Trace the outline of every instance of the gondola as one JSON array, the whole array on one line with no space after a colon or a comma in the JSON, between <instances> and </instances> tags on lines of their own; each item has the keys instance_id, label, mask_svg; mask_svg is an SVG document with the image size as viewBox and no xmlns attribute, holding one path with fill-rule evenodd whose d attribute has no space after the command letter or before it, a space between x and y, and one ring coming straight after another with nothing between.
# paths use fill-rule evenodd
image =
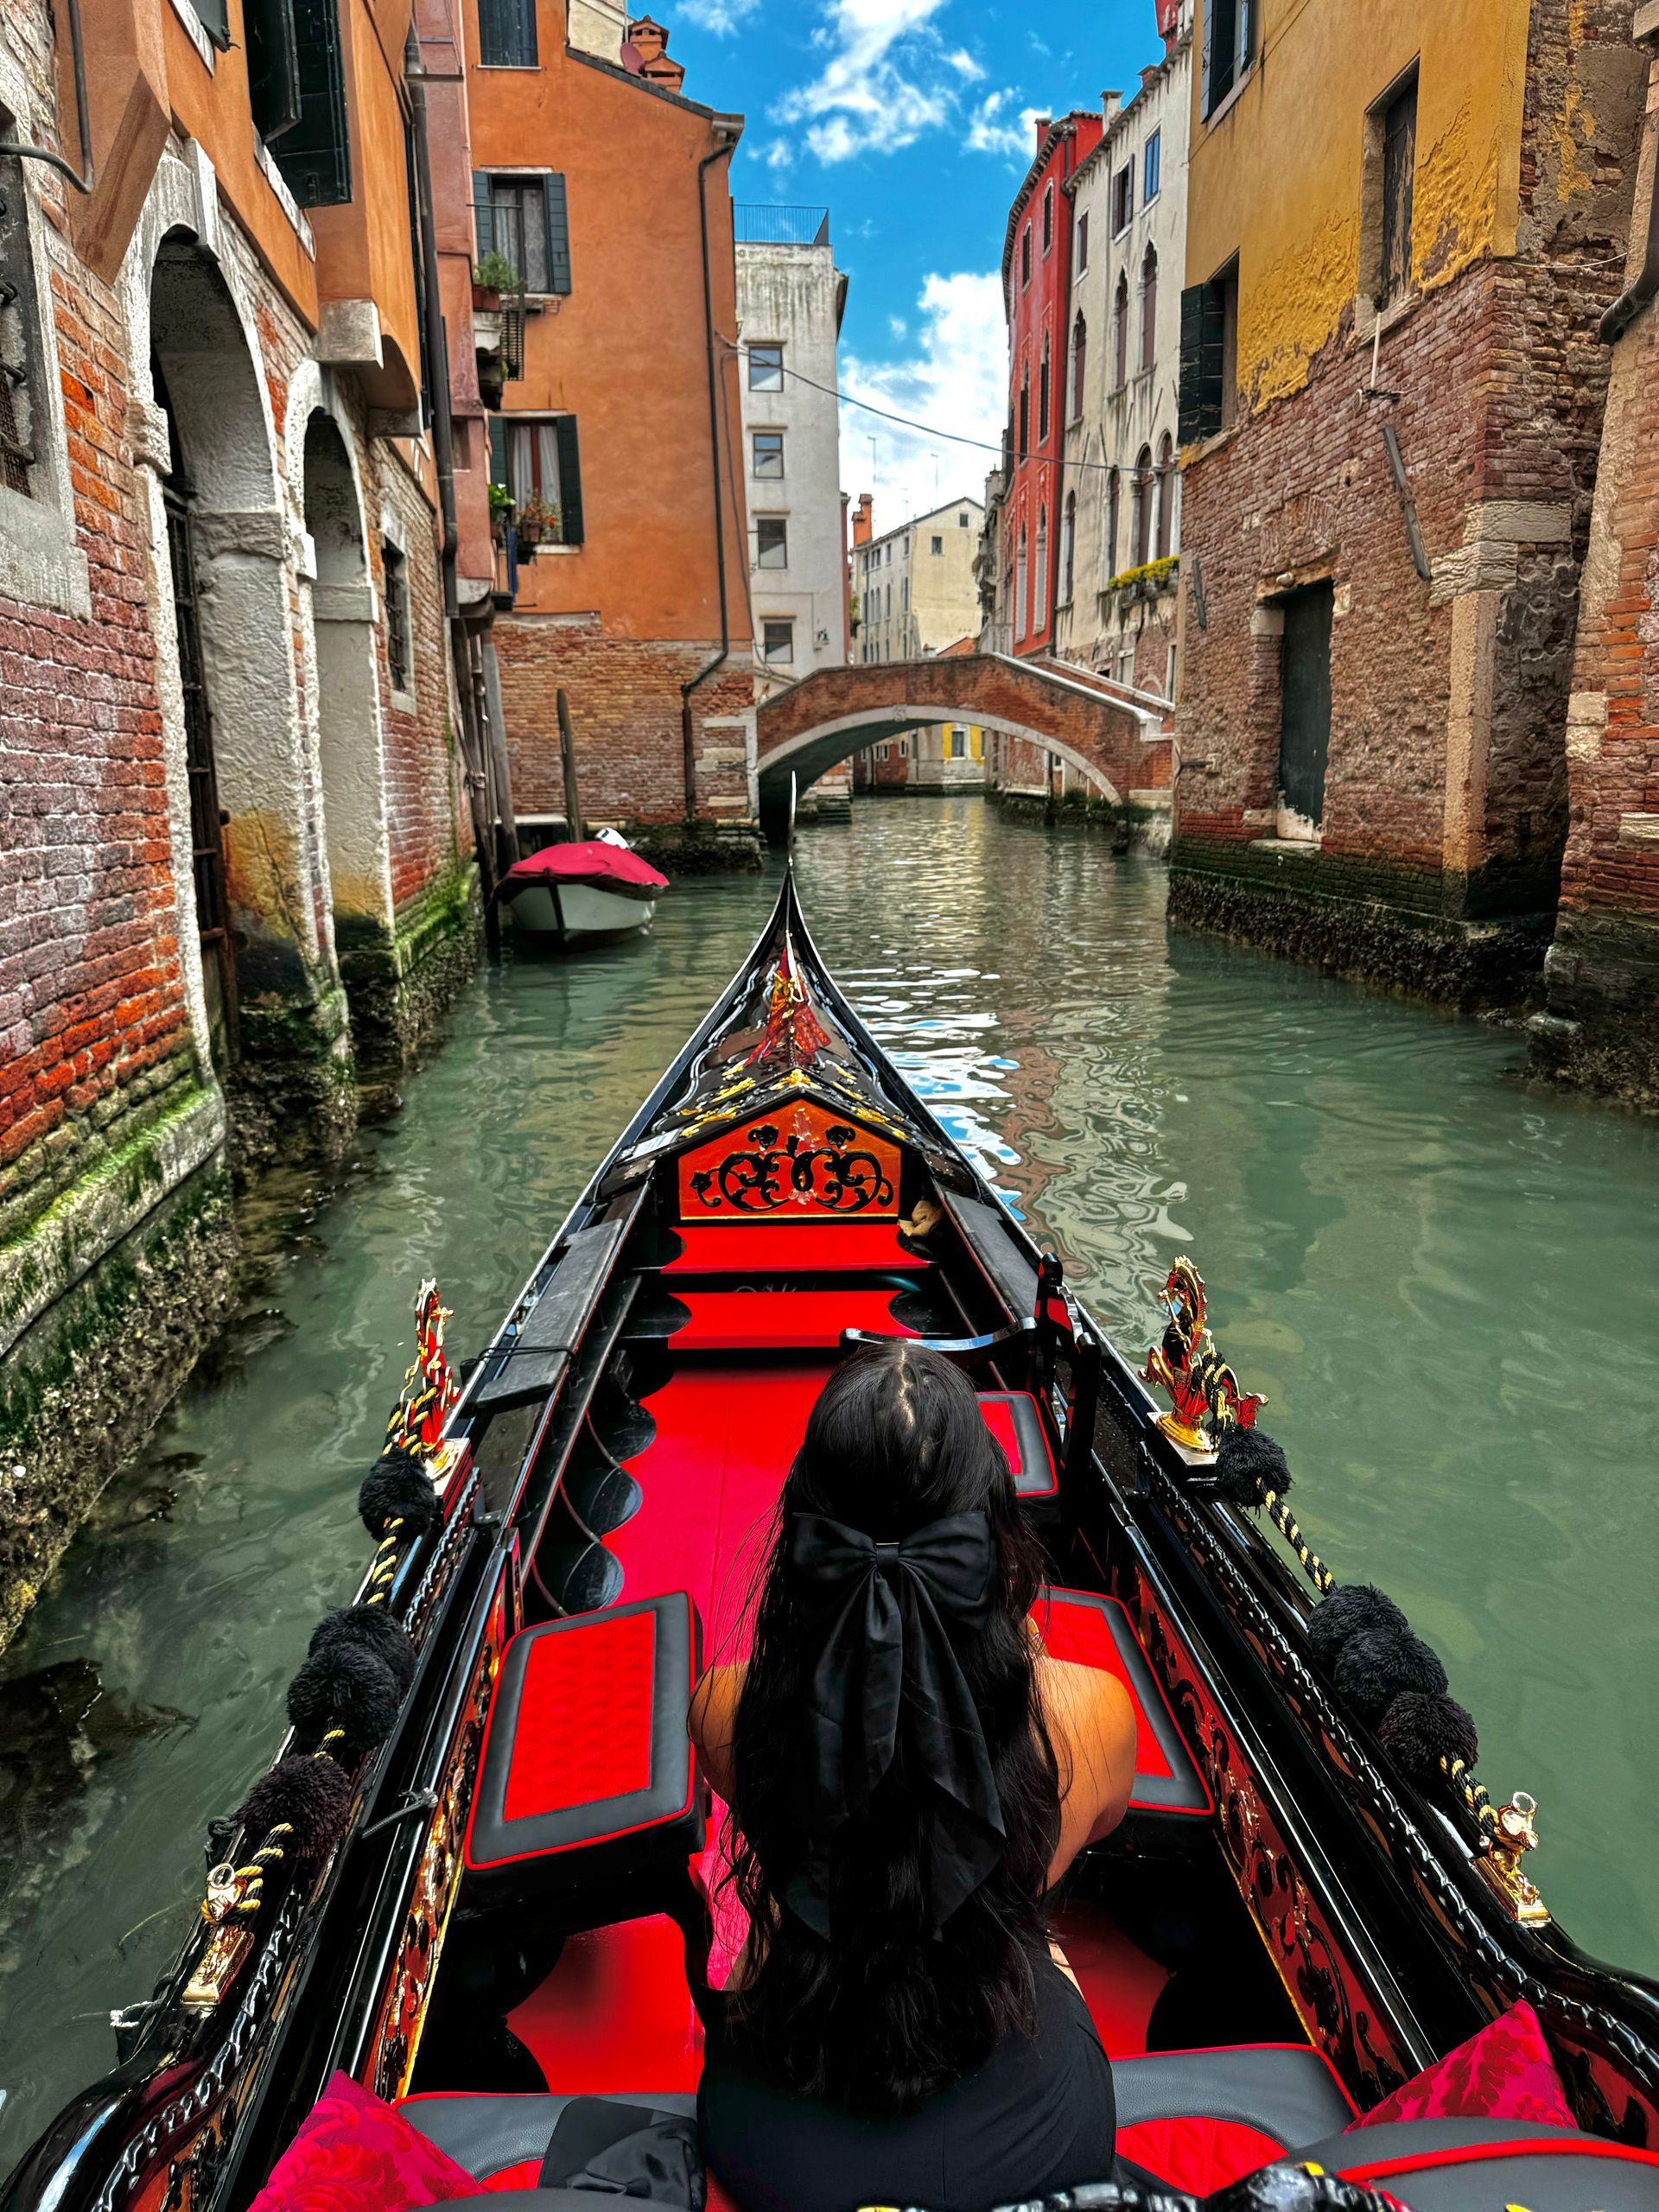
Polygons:
<instances>
[{"instance_id":1,"label":"gondola","mask_svg":"<svg viewBox=\"0 0 1659 2212\"><path fill-rule=\"evenodd\" d=\"M321 1624L289 1694L290 1731L245 1806L209 1835L204 1906L154 1995L115 2017L119 2064L53 2120L0 2192L4 2212L240 2212L304 2133L341 2074L472 2177L560 2212L541 2161L569 2100L627 2094L669 2113L689 2109L711 1998L741 1936L716 1884L722 1823L692 1770L685 1700L702 1660L741 1650L747 1593L783 1476L817 1390L849 1344L900 1332L935 1344L969 1371L1053 1566L1039 1625L1052 1649L1119 1675L1140 1718L1136 1790L1123 1827L1072 1870L1056 1923L1115 2065L1121 2150L1143 2179L1103 2176L1068 2202L1136 2205L1150 2174L1172 2194L1279 2204L1389 2199L1422 2211L1659 2205L1659 1986L1585 1957L1556 1924L1531 1877L1532 1801L1493 1804L1476 1777L1472 1731L1436 1661L1381 1592L1334 1577L1285 1503L1290 1471L1208 1332L1196 1267L1171 1270L1158 1342L1144 1363L1117 1349L874 1042L823 966L789 879L751 956L600 1166L483 1355L452 1376L435 1287L422 1287L416 1360L359 1505L377 1548L354 1600ZM1535 2013L1566 2109L1553 2119L1414 2107L1351 2127L1521 2005Z\"/></svg>"}]
</instances>

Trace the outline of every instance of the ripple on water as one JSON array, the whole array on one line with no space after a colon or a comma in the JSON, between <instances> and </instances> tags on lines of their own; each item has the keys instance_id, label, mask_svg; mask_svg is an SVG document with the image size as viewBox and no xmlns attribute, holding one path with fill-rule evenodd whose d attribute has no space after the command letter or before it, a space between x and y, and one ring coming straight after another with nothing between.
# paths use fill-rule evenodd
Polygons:
<instances>
[{"instance_id":1,"label":"ripple on water","mask_svg":"<svg viewBox=\"0 0 1659 2212\"><path fill-rule=\"evenodd\" d=\"M1586 1948L1659 1970L1659 1910L1646 1873L1659 1802L1651 1716L1659 1673L1649 1408L1659 1389L1659 1131L1513 1086L1514 1039L1213 942L1166 937L1161 873L1081 836L1044 837L973 800L860 804L852 828L807 830L798 869L813 934L880 1039L1037 1234L1052 1241L1130 1354L1155 1334L1152 1294L1178 1251L1193 1251L1212 1289L1215 1325L1293 1458L1303 1517L1339 1573L1371 1575L1395 1592L1442 1651L1481 1726L1487 1781L1541 1798L1546 1894ZM235 1804L280 1727L282 1694L316 1617L346 1592L365 1554L352 1496L410 1355L410 1295L424 1272L438 1274L462 1352L485 1338L592 1166L751 944L776 880L689 882L663 903L652 939L570 962L511 963L465 994L447 1051L409 1087L403 1116L363 1140L366 1165L259 1295L282 1322L184 1400L57 1577L0 1669L0 2165L10 2163L58 2101L111 2063L107 2009L143 1993L175 1944L207 1821ZM96 1725L73 1708L92 1680Z\"/></svg>"}]
</instances>

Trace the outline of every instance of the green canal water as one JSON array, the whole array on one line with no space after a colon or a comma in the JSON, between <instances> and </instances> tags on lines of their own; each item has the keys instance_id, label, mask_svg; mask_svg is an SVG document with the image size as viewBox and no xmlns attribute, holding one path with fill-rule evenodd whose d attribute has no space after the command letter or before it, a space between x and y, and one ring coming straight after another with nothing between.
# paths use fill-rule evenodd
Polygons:
<instances>
[{"instance_id":1,"label":"green canal water","mask_svg":"<svg viewBox=\"0 0 1659 2212\"><path fill-rule=\"evenodd\" d=\"M852 826L805 830L798 872L818 943L874 1028L1025 1215L1057 1243L1101 1317L1137 1355L1156 1332L1153 1294L1178 1252L1192 1251L1210 1283L1216 1332L1291 1454L1304 1526L1341 1575L1376 1579L1404 1604L1479 1720L1488 1786L1536 1794L1543 1843L1534 1866L1558 1918L1590 1950L1659 1973L1658 1770L1659 1129L1522 1087L1513 1035L1378 999L1289 964L1166 934L1162 874L1088 838L1007 824L979 800L865 802ZM438 1275L461 1353L485 1339L593 1165L747 950L776 887L772 877L690 883L664 901L652 938L563 963L509 963L468 988L444 1053L410 1085L403 1114L365 1136L341 1195L287 1243L268 1284L67 1557L0 1670L0 2164L9 2166L61 2098L113 2063L108 2009L148 1993L199 1894L205 1823L235 1805L279 1732L283 1692L316 1617L349 1592L367 1555L352 1500L410 1355L410 1300L423 1274Z\"/></svg>"}]
</instances>

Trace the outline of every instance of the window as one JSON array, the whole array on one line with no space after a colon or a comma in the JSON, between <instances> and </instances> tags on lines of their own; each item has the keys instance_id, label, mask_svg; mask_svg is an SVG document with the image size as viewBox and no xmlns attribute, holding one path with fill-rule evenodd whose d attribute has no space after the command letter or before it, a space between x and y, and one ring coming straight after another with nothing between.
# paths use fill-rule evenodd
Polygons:
<instances>
[{"instance_id":1,"label":"window","mask_svg":"<svg viewBox=\"0 0 1659 2212\"><path fill-rule=\"evenodd\" d=\"M1128 281L1126 272L1120 274L1115 298L1113 337L1115 386L1122 387L1128 380L1129 298Z\"/></svg>"},{"instance_id":2,"label":"window","mask_svg":"<svg viewBox=\"0 0 1659 2212\"><path fill-rule=\"evenodd\" d=\"M1087 334L1085 319L1080 312L1075 321L1072 345L1072 390L1071 415L1074 420L1082 417L1084 407Z\"/></svg>"},{"instance_id":3,"label":"window","mask_svg":"<svg viewBox=\"0 0 1659 2212\"><path fill-rule=\"evenodd\" d=\"M884 585L884 618L890 619L892 613L892 588L890 580Z\"/></svg>"},{"instance_id":4,"label":"window","mask_svg":"<svg viewBox=\"0 0 1659 2212\"><path fill-rule=\"evenodd\" d=\"M1085 211L1079 214L1076 226L1076 245L1075 254L1077 271L1080 273L1086 271L1089 265L1089 213Z\"/></svg>"},{"instance_id":5,"label":"window","mask_svg":"<svg viewBox=\"0 0 1659 2212\"><path fill-rule=\"evenodd\" d=\"M781 391L784 385L784 349L780 344L752 344L748 347L748 386L751 391Z\"/></svg>"},{"instance_id":6,"label":"window","mask_svg":"<svg viewBox=\"0 0 1659 2212\"><path fill-rule=\"evenodd\" d=\"M1382 119L1382 226L1381 280L1376 302L1380 308L1402 297L1410 289L1417 87L1415 77L1389 102Z\"/></svg>"},{"instance_id":7,"label":"window","mask_svg":"<svg viewBox=\"0 0 1659 2212\"><path fill-rule=\"evenodd\" d=\"M292 0L244 0L243 31L248 74L250 111L255 130L273 152L281 151L275 143L301 120L302 100L299 73L300 56ZM223 0L198 10L217 37L224 16Z\"/></svg>"},{"instance_id":8,"label":"window","mask_svg":"<svg viewBox=\"0 0 1659 2212\"><path fill-rule=\"evenodd\" d=\"M1155 362L1158 278L1158 256L1149 243L1142 262L1141 281L1140 370L1151 371Z\"/></svg>"},{"instance_id":9,"label":"window","mask_svg":"<svg viewBox=\"0 0 1659 2212\"><path fill-rule=\"evenodd\" d=\"M970 522L969 513L966 511L961 511L958 516L958 526L965 529L969 527Z\"/></svg>"},{"instance_id":10,"label":"window","mask_svg":"<svg viewBox=\"0 0 1659 2212\"><path fill-rule=\"evenodd\" d=\"M1128 228L1134 213L1134 178L1132 163L1127 163L1114 175L1111 190L1111 221L1113 234L1117 235Z\"/></svg>"},{"instance_id":11,"label":"window","mask_svg":"<svg viewBox=\"0 0 1659 2212\"><path fill-rule=\"evenodd\" d=\"M534 0L479 0L478 14L480 63L485 67L534 67L538 61Z\"/></svg>"},{"instance_id":12,"label":"window","mask_svg":"<svg viewBox=\"0 0 1659 2212\"><path fill-rule=\"evenodd\" d=\"M880 761L886 761L889 757L889 747L887 744L884 743L877 746L874 748L876 759Z\"/></svg>"},{"instance_id":13,"label":"window","mask_svg":"<svg viewBox=\"0 0 1659 2212\"><path fill-rule=\"evenodd\" d=\"M512 493L518 519L540 519L544 543L576 546L584 542L584 522L581 486L576 418L573 416L528 418L499 415L490 416L493 480L505 484Z\"/></svg>"},{"instance_id":14,"label":"window","mask_svg":"<svg viewBox=\"0 0 1659 2212\"><path fill-rule=\"evenodd\" d=\"M1151 505L1155 492L1151 449L1144 445L1137 456L1132 480L1129 565L1133 568L1143 567L1151 558Z\"/></svg>"},{"instance_id":15,"label":"window","mask_svg":"<svg viewBox=\"0 0 1659 2212\"><path fill-rule=\"evenodd\" d=\"M1253 59L1256 0L1202 0L1203 10L1200 112L1206 118L1212 114L1248 71Z\"/></svg>"},{"instance_id":16,"label":"window","mask_svg":"<svg viewBox=\"0 0 1659 2212\"><path fill-rule=\"evenodd\" d=\"M37 448L47 429L41 373L42 352L36 315L36 290L28 226L28 205L21 162L0 160L0 486L29 497L39 489L32 474L41 460ZM0 108L0 137L10 139L18 134L13 117Z\"/></svg>"},{"instance_id":17,"label":"window","mask_svg":"<svg viewBox=\"0 0 1659 2212\"><path fill-rule=\"evenodd\" d=\"M1042 218L1042 251L1046 256L1051 251L1053 241L1054 219L1054 187L1051 181L1044 194Z\"/></svg>"},{"instance_id":18,"label":"window","mask_svg":"<svg viewBox=\"0 0 1659 2212\"><path fill-rule=\"evenodd\" d=\"M1034 561L1032 587L1032 630L1033 634L1039 633L1045 626L1046 616L1048 537L1046 510L1039 510L1034 550Z\"/></svg>"},{"instance_id":19,"label":"window","mask_svg":"<svg viewBox=\"0 0 1659 2212\"><path fill-rule=\"evenodd\" d=\"M1145 143L1143 159L1142 205L1146 205L1157 197L1160 188L1161 130L1154 130Z\"/></svg>"},{"instance_id":20,"label":"window","mask_svg":"<svg viewBox=\"0 0 1659 2212\"><path fill-rule=\"evenodd\" d=\"M1051 369L1049 340L1046 332L1039 365L1039 443L1045 446L1050 435L1051 401Z\"/></svg>"},{"instance_id":21,"label":"window","mask_svg":"<svg viewBox=\"0 0 1659 2212\"><path fill-rule=\"evenodd\" d=\"M1028 365L1022 374L1018 408L1018 443L1015 457L1016 461L1023 458L1030 450L1029 435L1029 376Z\"/></svg>"},{"instance_id":22,"label":"window","mask_svg":"<svg viewBox=\"0 0 1659 2212\"><path fill-rule=\"evenodd\" d=\"M386 652L390 680L394 691L408 692L411 687L409 589L406 557L402 549L388 537L383 541Z\"/></svg>"},{"instance_id":23,"label":"window","mask_svg":"<svg viewBox=\"0 0 1659 2212\"><path fill-rule=\"evenodd\" d=\"M294 105L295 119L270 144L270 156L297 203L302 207L347 204L353 196L349 120L339 7L316 5L291 9L292 71L285 92L276 89L286 72L288 29L276 24L274 4L256 10L262 19L257 58L253 36L248 36L250 62L257 61L261 79L260 106L269 130L272 107ZM225 22L225 0L197 0L197 10L217 42L228 46L230 38L218 28Z\"/></svg>"},{"instance_id":24,"label":"window","mask_svg":"<svg viewBox=\"0 0 1659 2212\"><path fill-rule=\"evenodd\" d=\"M1032 270L1032 245L1031 227L1028 222L1022 232L1020 248L1020 279L1022 289L1030 284Z\"/></svg>"},{"instance_id":25,"label":"window","mask_svg":"<svg viewBox=\"0 0 1659 2212\"><path fill-rule=\"evenodd\" d=\"M1076 493L1068 494L1063 518L1060 552L1060 575L1057 604L1070 606L1073 593L1077 506Z\"/></svg>"},{"instance_id":26,"label":"window","mask_svg":"<svg viewBox=\"0 0 1659 2212\"><path fill-rule=\"evenodd\" d=\"M526 291L544 296L568 296L572 289L570 243L564 177L559 175L518 175L479 173L474 176L474 211L477 248L480 257L491 251L500 253L518 275Z\"/></svg>"},{"instance_id":27,"label":"window","mask_svg":"<svg viewBox=\"0 0 1659 2212\"><path fill-rule=\"evenodd\" d=\"M909 612L909 580L907 575L901 579L901 588L900 607L901 613Z\"/></svg>"},{"instance_id":28,"label":"window","mask_svg":"<svg viewBox=\"0 0 1659 2212\"><path fill-rule=\"evenodd\" d=\"M754 431L752 440L752 474L758 479L781 479L785 474L784 454L784 433L773 431Z\"/></svg>"},{"instance_id":29,"label":"window","mask_svg":"<svg viewBox=\"0 0 1659 2212\"><path fill-rule=\"evenodd\" d=\"M1023 523L1020 530L1015 593L1014 639L1023 638L1026 632L1028 585L1027 532Z\"/></svg>"},{"instance_id":30,"label":"window","mask_svg":"<svg viewBox=\"0 0 1659 2212\"><path fill-rule=\"evenodd\" d=\"M1159 558L1167 557L1175 548L1175 508L1179 480L1176 473L1173 444L1170 434L1166 430L1160 441L1156 469L1158 489L1156 554Z\"/></svg>"},{"instance_id":31,"label":"window","mask_svg":"<svg viewBox=\"0 0 1659 2212\"><path fill-rule=\"evenodd\" d=\"M932 556L943 556L944 539L942 536L935 535L931 537L931 553Z\"/></svg>"},{"instance_id":32,"label":"window","mask_svg":"<svg viewBox=\"0 0 1659 2212\"><path fill-rule=\"evenodd\" d=\"M756 518L756 567L766 569L781 569L788 565L786 520L782 517L762 517Z\"/></svg>"},{"instance_id":33,"label":"window","mask_svg":"<svg viewBox=\"0 0 1659 2212\"><path fill-rule=\"evenodd\" d=\"M1184 442L1206 436L1231 425L1237 411L1236 348L1238 266L1236 259L1206 283L1187 288L1182 294L1179 417L1179 435Z\"/></svg>"},{"instance_id":34,"label":"window","mask_svg":"<svg viewBox=\"0 0 1659 2212\"><path fill-rule=\"evenodd\" d=\"M951 727L949 733L950 747L950 757L954 760L967 758L967 732L962 728Z\"/></svg>"},{"instance_id":35,"label":"window","mask_svg":"<svg viewBox=\"0 0 1659 2212\"><path fill-rule=\"evenodd\" d=\"M1115 467L1109 473L1108 480L1103 566L1103 579L1109 582L1117 574L1117 552L1120 533L1122 487L1120 472Z\"/></svg>"},{"instance_id":36,"label":"window","mask_svg":"<svg viewBox=\"0 0 1659 2212\"><path fill-rule=\"evenodd\" d=\"M763 622L762 660L769 666L792 664L794 625L792 620L767 620Z\"/></svg>"}]
</instances>

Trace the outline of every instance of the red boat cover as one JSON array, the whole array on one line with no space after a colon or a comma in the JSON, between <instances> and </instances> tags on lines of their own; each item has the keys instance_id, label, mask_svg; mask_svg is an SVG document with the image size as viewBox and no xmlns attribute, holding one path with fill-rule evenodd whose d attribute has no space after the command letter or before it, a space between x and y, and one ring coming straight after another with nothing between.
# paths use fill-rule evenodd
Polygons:
<instances>
[{"instance_id":1,"label":"red boat cover","mask_svg":"<svg viewBox=\"0 0 1659 2212\"><path fill-rule=\"evenodd\" d=\"M668 888L668 879L629 849L597 839L551 845L513 864L503 879L502 889L510 891L514 886L547 881L588 883L602 887L607 882L658 891Z\"/></svg>"}]
</instances>

